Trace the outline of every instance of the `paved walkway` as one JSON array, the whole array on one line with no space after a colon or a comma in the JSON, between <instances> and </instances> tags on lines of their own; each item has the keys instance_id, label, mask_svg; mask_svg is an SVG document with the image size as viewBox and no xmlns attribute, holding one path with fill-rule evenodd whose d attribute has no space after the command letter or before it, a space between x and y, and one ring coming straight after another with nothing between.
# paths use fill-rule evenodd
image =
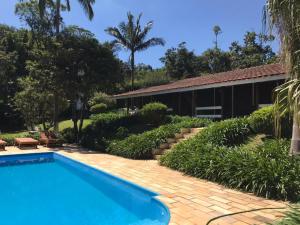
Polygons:
<instances>
[{"instance_id":1,"label":"paved walkway","mask_svg":"<svg viewBox=\"0 0 300 225\"><path fill-rule=\"evenodd\" d=\"M152 160L142 161L131 160L105 154L83 151L79 151L73 148L60 150L59 153L88 164L100 169L128 180L161 194L158 198L168 206L171 212L171 220L170 225L205 225L210 219L221 215L240 211L266 207L283 207L287 205L282 202L272 201L256 197L251 194L244 193L229 189L211 182L186 176L179 172L158 165L157 161ZM282 217L282 210L266 210L264 211L246 213L220 219L213 222L214 225L218 224L226 225L231 224L235 225L264 224L269 223ZM29 150L19 150L13 147L7 147L8 151L0 153L3 154L34 152ZM50 149L40 147L37 151L46 151Z\"/></svg>"}]
</instances>

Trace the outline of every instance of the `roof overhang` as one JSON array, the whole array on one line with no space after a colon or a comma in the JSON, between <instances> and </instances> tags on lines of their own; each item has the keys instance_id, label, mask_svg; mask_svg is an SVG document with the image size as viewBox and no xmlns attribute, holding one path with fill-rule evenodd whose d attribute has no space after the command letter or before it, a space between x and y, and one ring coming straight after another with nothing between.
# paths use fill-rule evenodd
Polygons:
<instances>
[{"instance_id":1,"label":"roof overhang","mask_svg":"<svg viewBox=\"0 0 300 225\"><path fill-rule=\"evenodd\" d=\"M276 75L273 75L255 78L249 79L244 79L232 81L203 85L198 86L186 87L173 89L159 90L161 91L146 92L136 93L126 95L118 96L113 96L114 99L123 99L139 97L149 96L166 94L171 93L185 92L190 91L206 89L224 87L240 85L246 84L259 83L271 81L284 80L287 78L287 74L280 74Z\"/></svg>"}]
</instances>

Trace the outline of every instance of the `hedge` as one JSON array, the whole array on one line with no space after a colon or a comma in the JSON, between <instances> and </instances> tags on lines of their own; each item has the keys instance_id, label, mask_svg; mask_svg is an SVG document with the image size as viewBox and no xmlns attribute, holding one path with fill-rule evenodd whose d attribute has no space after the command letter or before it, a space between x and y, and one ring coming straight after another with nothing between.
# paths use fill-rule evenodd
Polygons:
<instances>
[{"instance_id":1,"label":"hedge","mask_svg":"<svg viewBox=\"0 0 300 225\"><path fill-rule=\"evenodd\" d=\"M181 128L202 127L206 126L211 122L205 119L187 118L182 121L178 123L173 123L161 126L155 129L136 135L132 135L125 139L120 141L112 141L107 149L109 153L127 158L136 159L152 159L152 149L158 148L160 144L166 142L166 139L174 137L175 133L179 133Z\"/></svg>"},{"instance_id":2,"label":"hedge","mask_svg":"<svg viewBox=\"0 0 300 225\"><path fill-rule=\"evenodd\" d=\"M256 133L262 133L276 137L275 133L274 110L274 106L267 106L269 107L264 107L260 109L253 112L248 118L249 123L252 130ZM285 137L287 138L291 137L292 127L292 121L288 113L286 113L281 117L280 126L280 131L281 137Z\"/></svg>"},{"instance_id":3,"label":"hedge","mask_svg":"<svg viewBox=\"0 0 300 225\"><path fill-rule=\"evenodd\" d=\"M160 159L160 163L165 166L178 170L190 175L219 183L229 187L255 193L256 195L270 198L297 201L300 196L300 162L299 158L291 157L288 155L289 147L289 141L281 139L280 140L270 139L255 148L251 145L245 145L241 140L247 141L247 138L237 138L239 141L231 143L229 148L228 141L233 137L232 134L236 127L234 126L232 132L227 131L219 132L226 135L219 139L213 133L218 134L215 130L217 126L224 129L224 124L219 125L228 121L224 121L215 126L212 125L205 129L205 132L201 132L193 138L180 143L174 147L172 151L166 154ZM243 127L243 122L235 120L234 124L239 124L238 127ZM230 125L232 125L233 121L229 121ZM248 131L243 134L249 135ZM212 141L215 136L215 142Z\"/></svg>"},{"instance_id":4,"label":"hedge","mask_svg":"<svg viewBox=\"0 0 300 225\"><path fill-rule=\"evenodd\" d=\"M85 147L92 148L90 149L104 150L107 146L110 139L114 138L120 127L127 127L133 124L138 122L138 118L137 115L128 115L124 113L115 113L109 112L111 113L106 113L94 115L91 118L93 122L82 131L82 135L80 140L80 144Z\"/></svg>"},{"instance_id":5,"label":"hedge","mask_svg":"<svg viewBox=\"0 0 300 225\"><path fill-rule=\"evenodd\" d=\"M102 103L98 103L100 104L96 104L92 106L91 106L90 110L92 114L96 114L103 113L106 111L107 111L108 108L106 104Z\"/></svg>"},{"instance_id":6,"label":"hedge","mask_svg":"<svg viewBox=\"0 0 300 225\"><path fill-rule=\"evenodd\" d=\"M163 123L161 122L165 120L164 119L167 113L167 106L161 103L157 102L151 102L153 103L149 103L143 106L141 110L139 112L141 116L145 123L146 122L152 124L158 124Z\"/></svg>"},{"instance_id":7,"label":"hedge","mask_svg":"<svg viewBox=\"0 0 300 225\"><path fill-rule=\"evenodd\" d=\"M208 128L201 132L201 140L202 138L205 143L211 143L215 145L224 146L233 146L241 144L245 142L248 138L251 133L250 126L248 120L245 118L233 118L235 119L230 119L218 122L215 122L211 124Z\"/></svg>"}]
</instances>

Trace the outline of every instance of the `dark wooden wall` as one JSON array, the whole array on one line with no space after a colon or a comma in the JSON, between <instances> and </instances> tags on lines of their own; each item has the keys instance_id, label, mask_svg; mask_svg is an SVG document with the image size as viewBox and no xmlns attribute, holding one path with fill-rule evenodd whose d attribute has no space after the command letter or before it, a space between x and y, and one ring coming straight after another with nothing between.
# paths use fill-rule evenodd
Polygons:
<instances>
[{"instance_id":1,"label":"dark wooden wall","mask_svg":"<svg viewBox=\"0 0 300 225\"><path fill-rule=\"evenodd\" d=\"M133 98L133 106L140 108L144 105L151 102L160 102L167 105L168 107L173 109L173 114L194 116L195 112L195 107L222 106L222 110L221 113L223 118L227 118L247 115L249 114L258 108L259 104L272 104L272 93L275 87L284 82L282 81L271 81L269 82L257 83L215 88L206 89L184 92L180 92L165 94ZM126 107L126 100L117 100L119 107ZM130 106L131 99L129 97L128 101Z\"/></svg>"}]
</instances>

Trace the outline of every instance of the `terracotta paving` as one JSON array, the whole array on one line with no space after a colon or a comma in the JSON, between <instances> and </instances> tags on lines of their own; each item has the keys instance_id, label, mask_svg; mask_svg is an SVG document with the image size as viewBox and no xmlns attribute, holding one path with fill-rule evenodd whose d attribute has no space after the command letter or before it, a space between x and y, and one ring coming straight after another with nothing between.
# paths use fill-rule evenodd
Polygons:
<instances>
[{"instance_id":1,"label":"terracotta paving","mask_svg":"<svg viewBox=\"0 0 300 225\"><path fill-rule=\"evenodd\" d=\"M169 225L204 225L212 218L226 214L231 213L258 208L268 208L285 207L287 203L260 198L253 195L236 191L211 182L186 176L181 173L161 166L154 160L141 160L139 161L121 158L115 156L88 151L80 151L73 147L58 150L45 148L41 147L37 150L19 150L13 147L8 147L6 151L0 154L6 154L55 150L62 154L123 178L156 192L160 194L159 199L169 207L171 214L171 220ZM282 216L282 210L273 210L267 210L241 214L222 218L214 221L210 224L217 225L238 225L261 224L271 223L272 221L279 220Z\"/></svg>"}]
</instances>

